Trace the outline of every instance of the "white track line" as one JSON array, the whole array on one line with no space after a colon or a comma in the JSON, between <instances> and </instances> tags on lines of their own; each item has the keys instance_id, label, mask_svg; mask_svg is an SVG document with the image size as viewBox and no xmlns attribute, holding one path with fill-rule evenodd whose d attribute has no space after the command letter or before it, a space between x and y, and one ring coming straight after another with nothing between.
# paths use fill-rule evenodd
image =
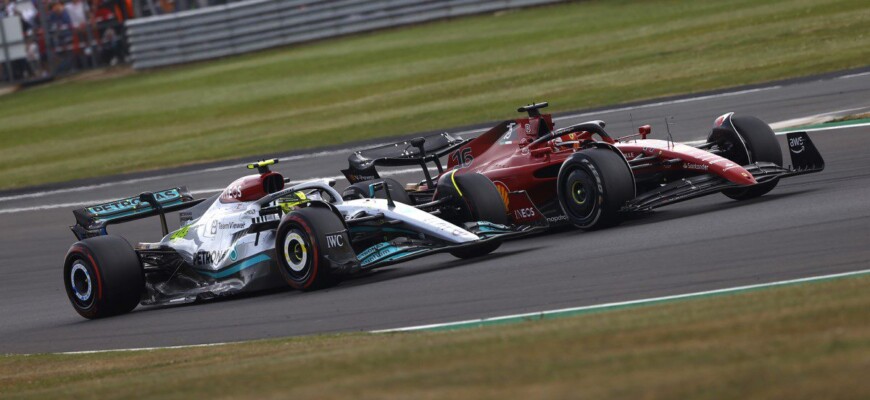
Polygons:
<instances>
[{"instance_id":1,"label":"white track line","mask_svg":"<svg viewBox=\"0 0 870 400\"><path fill-rule=\"evenodd\" d=\"M593 310L607 309L632 305L640 305L665 301L701 297L710 295L731 293L753 289L764 288L845 277L870 273L870 269L863 270L780 281L705 291L643 299L586 306L519 314L435 324L422 325L390 329L370 331L374 333L402 332L454 327L472 324L483 324L500 321L511 320L538 319L548 316L555 316Z\"/></svg>"},{"instance_id":2,"label":"white track line","mask_svg":"<svg viewBox=\"0 0 870 400\"><path fill-rule=\"evenodd\" d=\"M228 165L175 173L128 179L117 181L99 184L75 187L5 196L0 197L0 202L41 197L51 195L87 191L102 188L120 185L133 184L182 176L221 171L245 167L248 164L232 164ZM333 155L348 154L358 149L356 148L345 148L333 150L316 152L279 158L279 162L283 162L294 161ZM385 143L372 144L372 147L387 144Z\"/></svg>"},{"instance_id":3,"label":"white track line","mask_svg":"<svg viewBox=\"0 0 870 400\"><path fill-rule=\"evenodd\" d=\"M862 124L845 125L825 127L820 127L803 129L799 128L791 129L775 132L775 135L779 136L795 132L809 132L842 129L862 127L870 126L870 123L860 123ZM705 139L697 140L684 142L680 142L680 143L692 146L698 145L706 143Z\"/></svg>"},{"instance_id":4,"label":"white track line","mask_svg":"<svg viewBox=\"0 0 870 400\"><path fill-rule=\"evenodd\" d=\"M783 135L788 133L797 132L805 132L824 131L831 130L852 128L865 127L870 126L870 123L859 123L861 124L844 125L824 127L819 127L806 129L796 128L788 130L781 131L776 133L778 135Z\"/></svg>"},{"instance_id":5,"label":"white track line","mask_svg":"<svg viewBox=\"0 0 870 400\"><path fill-rule=\"evenodd\" d=\"M64 208L81 207L110 202L118 199L116 198L109 199L102 199L86 200L74 202L58 203L23 207L0 209L0 215L7 214ZM420 167L410 168L386 171L379 173L382 176L392 176L416 172L420 171ZM286 184L291 185L318 179L344 179L344 175L336 175L325 177L315 177L291 181ZM192 190L189 192L193 195L197 195L212 194L220 192L226 188L222 187L220 188L212 188ZM437 170L430 169L430 172L437 173Z\"/></svg>"},{"instance_id":6,"label":"white track line","mask_svg":"<svg viewBox=\"0 0 870 400\"><path fill-rule=\"evenodd\" d=\"M0 209L0 215L5 214L10 214L63 208L78 207L109 202L117 199L101 199L62 203L48 204L14 208ZM870 122L860 124L804 129L797 129L786 131L777 132L776 135L782 135L793 132L809 132L853 128L870 126ZM404 169L385 171L380 174L383 176L392 176L416 172L420 168L408 168ZM204 189L191 190L191 194L196 195L218 193L225 188L208 188ZM302 179L289 182L290 185L316 179L343 179L344 175L336 175L334 176ZM707 140L694 140L696 141L679 142L691 146L702 144ZM98 186L107 186L112 184L103 184ZM435 174L437 171L429 169Z\"/></svg>"},{"instance_id":7,"label":"white track line","mask_svg":"<svg viewBox=\"0 0 870 400\"><path fill-rule=\"evenodd\" d=\"M369 331L375 334L381 333L406 332L472 324L478 324L515 319L521 320L530 319L539 319L545 316L555 316L561 314L592 310L604 310L611 308L652 303L671 300L688 299L717 294L724 294L754 289L773 287L860 275L870 273L870 269L856 271L824 275L758 284L741 286L698 292L643 299L553 310L501 316L497 317L476 319L445 323L422 325L390 329ZM119 352L151 351L158 350L220 346L234 343L222 342L216 343L155 347L79 351L55 353L53 354L74 355Z\"/></svg>"},{"instance_id":8,"label":"white track line","mask_svg":"<svg viewBox=\"0 0 870 400\"><path fill-rule=\"evenodd\" d=\"M28 193L0 197L0 202L41 197L58 194L86 191L113 186L139 183L173 177L203 173L214 172L243 167L245 163L229 165L198 170L153 176L85 186ZM773 86L764 88L746 90L692 98L667 101L601 111L575 114L556 118L554 120L572 119L577 117L630 110L664 105L682 103L720 97L737 95L779 88L781 86ZM5 214L89 205L111 201L115 199L98 200L61 203L4 209L0 209L0 214ZM283 162L302 160L314 157L320 157L341 154L348 154L356 148L339 149L298 155L280 158ZM779 135L801 131L809 132L870 126L870 122L861 124L788 130L775 133ZM825 115L863 109L868 107L861 107L773 123L772 127L784 127ZM219 192L225 188L194 189L191 194L207 194ZM395 175L417 171L415 169L404 169L382 173L386 176ZM455 135L474 134L486 131L486 129L478 129L452 133ZM705 140L696 140L681 143L694 146L705 143ZM343 175L335 175L324 179L342 179ZM298 183L318 178L308 178L291 182ZM387 143L372 144L372 147L387 144ZM854 76L862 76L869 73Z\"/></svg>"},{"instance_id":9,"label":"white track line","mask_svg":"<svg viewBox=\"0 0 870 400\"><path fill-rule=\"evenodd\" d=\"M189 348L208 347L225 345L230 343L222 342L220 343L199 344L191 345L184 345L160 347L131 348L127 349L103 350L82 351L68 352L55 353L53 354L72 355L79 355L112 352L125 352L148 351L159 350L178 349Z\"/></svg>"},{"instance_id":10,"label":"white track line","mask_svg":"<svg viewBox=\"0 0 870 400\"><path fill-rule=\"evenodd\" d=\"M562 116L552 119L557 121L585 116L592 116L607 113L621 112L667 105L679 104L713 99L717 98L734 96L782 88L778 85L767 87L729 92L710 95L687 98L658 102L626 107L617 108Z\"/></svg>"},{"instance_id":11,"label":"white track line","mask_svg":"<svg viewBox=\"0 0 870 400\"><path fill-rule=\"evenodd\" d=\"M848 79L857 77L861 77L865 76L870 75L870 71L866 72L858 73L847 75L842 76L835 78L838 79Z\"/></svg>"},{"instance_id":12,"label":"white track line","mask_svg":"<svg viewBox=\"0 0 870 400\"><path fill-rule=\"evenodd\" d=\"M867 105L862 107L859 107L832 111L799 118L782 121L770 124L770 127L774 130L782 130L796 127L813 125L828 122L837 117L840 117L856 111L864 111L870 109Z\"/></svg>"},{"instance_id":13,"label":"white track line","mask_svg":"<svg viewBox=\"0 0 870 400\"><path fill-rule=\"evenodd\" d=\"M20 199L40 197L48 195L86 191L111 186L126 184L132 184L185 175L219 171L237 168L246 164L234 164L184 172L129 179L107 183L21 194L0 197L0 202ZM685 103L739 95L782 88L781 85L772 86L717 94L651 103L634 106L609 109L591 112L586 112L556 117L554 121L570 119L586 116L592 116L606 113L621 112L660 106ZM280 158L281 161L293 161L340 154L348 154L357 148L346 148L298 155ZM865 72L837 77L836 79L848 79L870 75L870 72ZM475 129L452 133L456 135L481 133L488 129ZM371 145L376 146L388 143Z\"/></svg>"},{"instance_id":14,"label":"white track line","mask_svg":"<svg viewBox=\"0 0 870 400\"><path fill-rule=\"evenodd\" d=\"M0 197L0 202L30 198L36 198L51 195L87 191L112 186L139 183L186 175L220 171L242 167L246 164L234 164L197 170L129 179L93 185L59 189L5 196ZM774 86L688 98L651 103L641 105L567 115L555 118L556 121L606 113L627 111L673 104L678 104L758 92L780 88L782 86ZM303 154L280 158L282 162L302 160L326 156L346 154L356 150L356 148L346 148ZM462 131L453 133L455 135L472 134L484 132L489 128ZM380 143L371 145L373 147L389 143Z\"/></svg>"}]
</instances>

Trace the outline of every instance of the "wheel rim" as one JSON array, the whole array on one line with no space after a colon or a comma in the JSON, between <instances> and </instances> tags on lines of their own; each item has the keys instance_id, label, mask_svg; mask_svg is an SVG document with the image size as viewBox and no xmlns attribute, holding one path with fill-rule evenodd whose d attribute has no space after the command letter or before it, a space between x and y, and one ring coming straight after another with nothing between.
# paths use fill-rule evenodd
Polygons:
<instances>
[{"instance_id":1,"label":"wheel rim","mask_svg":"<svg viewBox=\"0 0 870 400\"><path fill-rule=\"evenodd\" d=\"M566 210L573 217L581 220L590 218L594 212L595 208L595 202L596 190L591 177L588 173L582 170L576 170L571 172L565 182L563 189L566 194Z\"/></svg>"},{"instance_id":2,"label":"wheel rim","mask_svg":"<svg viewBox=\"0 0 870 400\"><path fill-rule=\"evenodd\" d=\"M575 181L572 185L571 191L573 200L577 204L582 206L587 202L588 192L583 184L583 183Z\"/></svg>"},{"instance_id":3,"label":"wheel rim","mask_svg":"<svg viewBox=\"0 0 870 400\"><path fill-rule=\"evenodd\" d=\"M81 307L89 307L93 301L93 288L91 276L85 264L82 260L77 260L73 262L70 272L70 285L76 301Z\"/></svg>"},{"instance_id":4,"label":"wheel rim","mask_svg":"<svg viewBox=\"0 0 870 400\"><path fill-rule=\"evenodd\" d=\"M295 278L303 278L307 275L310 257L309 252L310 247L300 231L293 229L285 237L283 245L284 257L289 273Z\"/></svg>"}]
</instances>

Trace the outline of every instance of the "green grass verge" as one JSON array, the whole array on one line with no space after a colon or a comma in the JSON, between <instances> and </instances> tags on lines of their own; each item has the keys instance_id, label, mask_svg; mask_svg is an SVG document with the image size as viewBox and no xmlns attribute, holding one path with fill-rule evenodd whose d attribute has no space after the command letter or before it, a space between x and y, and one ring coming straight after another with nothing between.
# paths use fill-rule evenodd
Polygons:
<instances>
[{"instance_id":1,"label":"green grass verge","mask_svg":"<svg viewBox=\"0 0 870 400\"><path fill-rule=\"evenodd\" d=\"M0 395L4 399L51 398L257 398L379 399L400 398L467 398L471 399L538 398L777 398L800 399L870 398L870 282L870 276L859 277L618 310L566 318L456 331L389 334L344 334L261 341L215 347L76 355L0 356Z\"/></svg>"},{"instance_id":2,"label":"green grass verge","mask_svg":"<svg viewBox=\"0 0 870 400\"><path fill-rule=\"evenodd\" d=\"M870 8L865 0L835 0L635 1L588 1L442 22L347 38L100 81L71 81L0 97L1 189L261 154L462 125L514 116L514 107L531 101L549 100L556 111L720 88L863 66L870 60L870 37L867 30Z\"/></svg>"}]
</instances>

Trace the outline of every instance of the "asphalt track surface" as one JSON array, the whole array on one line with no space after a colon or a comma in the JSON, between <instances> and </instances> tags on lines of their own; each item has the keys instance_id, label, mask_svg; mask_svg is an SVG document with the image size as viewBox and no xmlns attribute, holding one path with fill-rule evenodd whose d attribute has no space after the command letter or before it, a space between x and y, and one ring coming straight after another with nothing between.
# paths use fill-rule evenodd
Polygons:
<instances>
[{"instance_id":1,"label":"asphalt track surface","mask_svg":"<svg viewBox=\"0 0 870 400\"><path fill-rule=\"evenodd\" d=\"M344 282L333 289L305 293L287 290L183 306L141 307L127 315L90 322L79 317L68 303L62 284L61 262L74 237L66 227L74 222L70 210L79 204L133 195L142 191L184 185L205 196L210 189L222 187L247 171L231 166L145 177L128 182L107 182L86 188L0 194L0 230L4 231L0 259L0 353L32 353L201 344L342 331L368 331L647 298L865 269L870 265L870 127L854 127L810 133L828 165L825 172L786 179L768 196L738 203L719 194L669 206L615 228L597 232L564 231L508 242L490 256L472 261L457 260L448 255L438 255L386 268ZM870 74L864 74L715 95L703 98L649 104L558 119L557 126L593 119L607 120L610 133L628 135L641 123L653 124L653 137L665 138L664 117L672 117L671 133L677 142L704 139L714 118L727 111L756 115L769 123L846 109L870 107ZM335 176L347 164L345 152L328 152L315 157L303 155L282 162L276 169L287 177L296 179ZM157 218L115 227L113 231L135 241L154 241L160 233ZM419 174L402 174L399 181L420 179Z\"/></svg>"}]
</instances>

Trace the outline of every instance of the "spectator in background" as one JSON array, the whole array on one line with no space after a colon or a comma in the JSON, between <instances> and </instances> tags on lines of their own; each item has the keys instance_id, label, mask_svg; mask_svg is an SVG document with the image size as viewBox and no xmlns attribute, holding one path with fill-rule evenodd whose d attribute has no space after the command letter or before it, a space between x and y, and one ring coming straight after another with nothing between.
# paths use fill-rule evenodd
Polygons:
<instances>
[{"instance_id":1,"label":"spectator in background","mask_svg":"<svg viewBox=\"0 0 870 400\"><path fill-rule=\"evenodd\" d=\"M47 73L42 69L42 63L39 46L37 44L33 39L26 39L26 44L27 60L30 65L30 70L34 76L43 76Z\"/></svg>"},{"instance_id":2,"label":"spectator in background","mask_svg":"<svg viewBox=\"0 0 870 400\"><path fill-rule=\"evenodd\" d=\"M2 10L0 10L0 17L7 17L16 15L16 3L12 0L5 0L4 2L4 6Z\"/></svg>"},{"instance_id":3,"label":"spectator in background","mask_svg":"<svg viewBox=\"0 0 870 400\"><path fill-rule=\"evenodd\" d=\"M92 51L88 33L88 26L91 21L89 6L82 0L73 0L65 5L65 9L70 18L72 26L73 43L73 51L74 61L77 68L86 68L89 62Z\"/></svg>"},{"instance_id":4,"label":"spectator in background","mask_svg":"<svg viewBox=\"0 0 870 400\"><path fill-rule=\"evenodd\" d=\"M109 28L104 32L101 56L101 63L113 66L124 60L123 47L122 42L113 28Z\"/></svg>"},{"instance_id":5,"label":"spectator in background","mask_svg":"<svg viewBox=\"0 0 870 400\"><path fill-rule=\"evenodd\" d=\"M72 23L69 15L61 2L55 2L51 4L51 11L47 17L48 32L51 45L50 50L56 55L57 63L52 69L54 74L66 72L71 68L71 52L68 50L71 45L71 27Z\"/></svg>"},{"instance_id":6,"label":"spectator in background","mask_svg":"<svg viewBox=\"0 0 870 400\"><path fill-rule=\"evenodd\" d=\"M73 28L76 30L80 30L84 28L88 20L89 9L86 3L81 0L73 0L65 5L65 9L68 15Z\"/></svg>"},{"instance_id":7,"label":"spectator in background","mask_svg":"<svg viewBox=\"0 0 870 400\"><path fill-rule=\"evenodd\" d=\"M49 26L49 29L56 31L68 31L70 26L72 25L71 18L61 2L57 1L52 3L50 7L51 11L47 17L47 22Z\"/></svg>"}]
</instances>

